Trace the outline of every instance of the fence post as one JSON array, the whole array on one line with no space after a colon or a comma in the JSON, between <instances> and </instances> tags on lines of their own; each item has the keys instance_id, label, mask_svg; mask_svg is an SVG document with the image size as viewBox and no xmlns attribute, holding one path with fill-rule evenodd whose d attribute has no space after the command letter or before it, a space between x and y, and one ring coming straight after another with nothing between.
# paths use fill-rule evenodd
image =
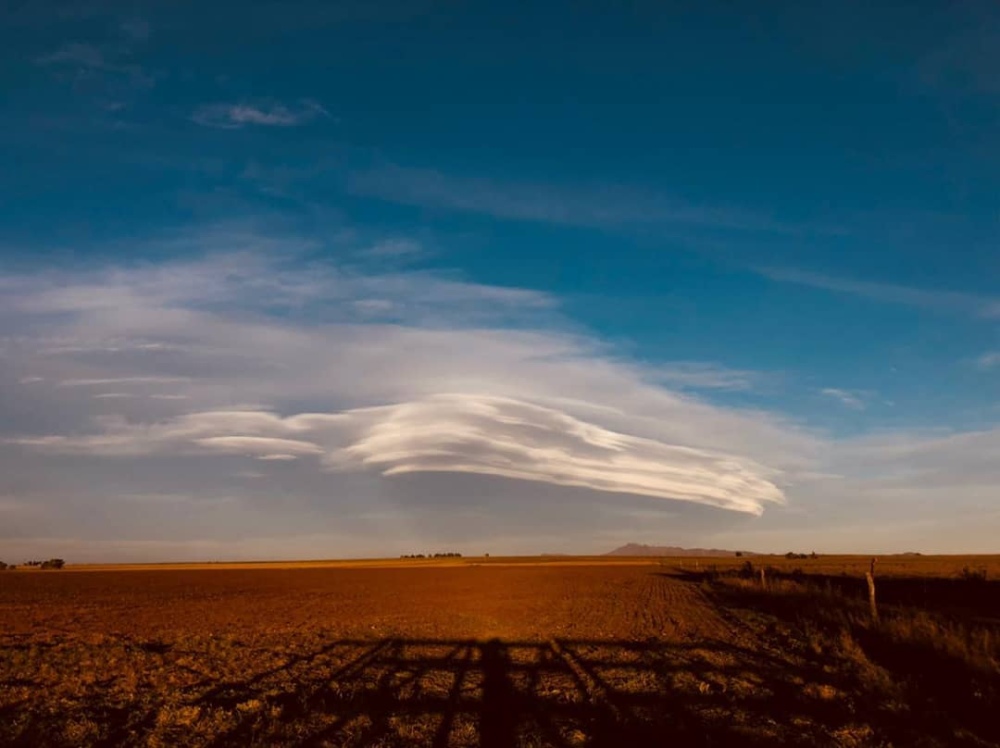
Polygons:
<instances>
[{"instance_id":1,"label":"fence post","mask_svg":"<svg viewBox=\"0 0 1000 748\"><path fill-rule=\"evenodd\" d=\"M766 575L764 567L760 567L759 571L760 573L760 581L762 589L766 589Z\"/></svg>"},{"instance_id":2,"label":"fence post","mask_svg":"<svg viewBox=\"0 0 1000 748\"><path fill-rule=\"evenodd\" d=\"M876 600L875 573L875 566L878 558L873 558L870 565L870 569L866 574L866 578L868 586L870 610L872 620L877 623L879 619L878 614Z\"/></svg>"}]
</instances>

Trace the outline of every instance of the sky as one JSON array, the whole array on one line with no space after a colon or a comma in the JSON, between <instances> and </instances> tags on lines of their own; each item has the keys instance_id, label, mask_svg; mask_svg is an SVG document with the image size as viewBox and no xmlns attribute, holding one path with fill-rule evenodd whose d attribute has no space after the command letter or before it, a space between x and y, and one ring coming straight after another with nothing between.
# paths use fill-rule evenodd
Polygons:
<instances>
[{"instance_id":1,"label":"sky","mask_svg":"<svg viewBox=\"0 0 1000 748\"><path fill-rule=\"evenodd\" d=\"M776 3L750 9L729 3L276 2L14 2L0 8L0 559L60 557L77 562L367 557L447 550L470 554L601 553L628 542L782 552L1000 552L1000 10L994 2Z\"/></svg>"}]
</instances>

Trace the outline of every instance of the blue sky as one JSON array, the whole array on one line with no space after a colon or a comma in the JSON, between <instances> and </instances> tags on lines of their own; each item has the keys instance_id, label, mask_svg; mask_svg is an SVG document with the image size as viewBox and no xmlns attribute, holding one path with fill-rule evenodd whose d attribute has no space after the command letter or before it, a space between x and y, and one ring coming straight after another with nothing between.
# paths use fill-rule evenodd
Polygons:
<instances>
[{"instance_id":1,"label":"blue sky","mask_svg":"<svg viewBox=\"0 0 1000 748\"><path fill-rule=\"evenodd\" d=\"M1 324L0 549L12 558L54 551L79 559L231 558L389 554L441 546L472 552L602 551L629 540L758 549L997 551L1000 423L1000 140L1000 14L992 3L839 4L828 10L790 2L751 15L724 3L506 6L470 3L250 3L236 12L228 4L40 2L6 8L0 26L0 254Z\"/></svg>"}]
</instances>

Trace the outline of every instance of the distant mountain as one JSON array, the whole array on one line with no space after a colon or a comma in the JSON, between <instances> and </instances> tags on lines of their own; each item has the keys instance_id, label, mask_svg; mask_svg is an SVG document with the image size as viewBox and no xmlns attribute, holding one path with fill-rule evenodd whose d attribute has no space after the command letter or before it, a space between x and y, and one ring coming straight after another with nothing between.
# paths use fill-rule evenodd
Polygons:
<instances>
[{"instance_id":1,"label":"distant mountain","mask_svg":"<svg viewBox=\"0 0 1000 748\"><path fill-rule=\"evenodd\" d=\"M729 550L696 548L692 549L670 546L652 546L643 544L629 543L605 554L609 556L652 557L666 556L675 557L734 557L739 553L743 556L752 556L757 554L745 551L738 552Z\"/></svg>"}]
</instances>

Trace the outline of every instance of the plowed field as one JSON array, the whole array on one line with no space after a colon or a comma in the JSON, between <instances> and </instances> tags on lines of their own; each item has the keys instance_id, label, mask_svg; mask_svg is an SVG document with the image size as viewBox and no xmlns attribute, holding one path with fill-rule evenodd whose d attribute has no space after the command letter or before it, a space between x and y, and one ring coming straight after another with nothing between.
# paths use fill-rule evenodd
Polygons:
<instances>
[{"instance_id":1,"label":"plowed field","mask_svg":"<svg viewBox=\"0 0 1000 748\"><path fill-rule=\"evenodd\" d=\"M878 727L863 716L864 694L853 692L841 672L770 616L722 603L709 585L661 565L463 565L384 568L332 568L98 571L86 573L20 572L0 575L0 743L31 745L426 745L430 746L723 745L733 744L876 745L884 742Z\"/></svg>"}]
</instances>

